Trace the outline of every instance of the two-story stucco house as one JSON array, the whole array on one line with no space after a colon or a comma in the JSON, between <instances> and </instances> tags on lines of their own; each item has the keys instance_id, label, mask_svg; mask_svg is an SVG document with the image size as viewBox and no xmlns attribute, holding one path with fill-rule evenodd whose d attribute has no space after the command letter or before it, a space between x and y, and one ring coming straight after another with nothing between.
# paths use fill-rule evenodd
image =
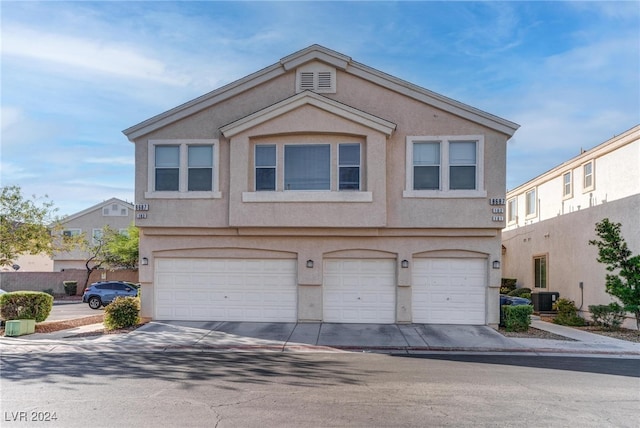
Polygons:
<instances>
[{"instance_id":1,"label":"two-story stucco house","mask_svg":"<svg viewBox=\"0 0 640 428\"><path fill-rule=\"evenodd\" d=\"M493 214L491 200L504 201L506 144L518 125L371 68L337 52L314 44L268 67L123 131L136 147L136 224L140 229L142 314L156 319L297 322L498 324L502 218Z\"/></svg>"},{"instance_id":2,"label":"two-story stucco house","mask_svg":"<svg viewBox=\"0 0 640 428\"><path fill-rule=\"evenodd\" d=\"M607 304L613 300L605 291L605 266L597 262L597 248L588 244L589 239L596 239L595 224L605 218L622 224L621 230L630 250L636 255L640 252L640 124L571 159L543 174L521 185L507 193L507 223L503 233L503 244L505 248L503 270L506 277L517 278L518 286L531 288L533 292L545 291L558 292L560 296L574 301L588 320L588 305Z\"/></svg>"},{"instance_id":3,"label":"two-story stucco house","mask_svg":"<svg viewBox=\"0 0 640 428\"><path fill-rule=\"evenodd\" d=\"M84 235L85 239L89 241L100 238L104 227L108 226L113 229L125 233L127 229L134 221L134 207L131 203L123 201L117 198L112 198L77 213L67 216L60 222L63 228L62 233L69 236ZM86 269L85 264L90 255L81 249L77 249L72 251L53 254L53 271L59 271L69 269Z\"/></svg>"}]
</instances>

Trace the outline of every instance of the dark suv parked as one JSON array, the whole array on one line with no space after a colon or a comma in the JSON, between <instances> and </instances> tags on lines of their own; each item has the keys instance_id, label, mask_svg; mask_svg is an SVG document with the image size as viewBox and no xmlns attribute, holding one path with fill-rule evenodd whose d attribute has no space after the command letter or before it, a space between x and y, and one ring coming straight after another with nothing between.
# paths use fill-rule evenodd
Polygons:
<instances>
[{"instance_id":1,"label":"dark suv parked","mask_svg":"<svg viewBox=\"0 0 640 428\"><path fill-rule=\"evenodd\" d=\"M120 281L107 281L105 282L97 282L92 284L87 288L85 290L83 296L83 302L88 304L90 308L97 309L110 303L117 297L125 297L129 296L134 297L138 295L138 286L132 283Z\"/></svg>"}]
</instances>

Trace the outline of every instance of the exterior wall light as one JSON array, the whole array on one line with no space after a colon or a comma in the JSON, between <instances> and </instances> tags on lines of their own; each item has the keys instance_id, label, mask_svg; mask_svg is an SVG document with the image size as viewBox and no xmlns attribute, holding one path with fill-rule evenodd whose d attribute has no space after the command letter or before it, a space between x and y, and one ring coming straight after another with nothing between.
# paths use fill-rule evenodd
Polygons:
<instances>
[{"instance_id":1,"label":"exterior wall light","mask_svg":"<svg viewBox=\"0 0 640 428\"><path fill-rule=\"evenodd\" d=\"M496 261L493 261L492 265L493 269L500 269L501 265L501 262L498 260L494 260Z\"/></svg>"},{"instance_id":2,"label":"exterior wall light","mask_svg":"<svg viewBox=\"0 0 640 428\"><path fill-rule=\"evenodd\" d=\"M406 259L401 261L401 267L404 268L408 268L409 264L408 259L407 261Z\"/></svg>"},{"instance_id":3,"label":"exterior wall light","mask_svg":"<svg viewBox=\"0 0 640 428\"><path fill-rule=\"evenodd\" d=\"M145 266L149 264L148 258L144 257L141 260L141 264Z\"/></svg>"},{"instance_id":4,"label":"exterior wall light","mask_svg":"<svg viewBox=\"0 0 640 428\"><path fill-rule=\"evenodd\" d=\"M308 261L307 259L306 266L308 268L313 268L314 266L314 261L310 259Z\"/></svg>"}]
</instances>

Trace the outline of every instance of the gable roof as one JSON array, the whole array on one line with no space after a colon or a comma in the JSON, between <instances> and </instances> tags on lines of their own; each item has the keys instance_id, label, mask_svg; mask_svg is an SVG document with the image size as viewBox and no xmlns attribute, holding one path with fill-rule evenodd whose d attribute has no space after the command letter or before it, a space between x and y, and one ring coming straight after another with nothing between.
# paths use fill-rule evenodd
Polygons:
<instances>
[{"instance_id":1,"label":"gable roof","mask_svg":"<svg viewBox=\"0 0 640 428\"><path fill-rule=\"evenodd\" d=\"M393 122L383 119L360 110L310 91L304 91L275 104L219 128L225 137L229 138L245 130L255 126L305 105L310 105L337 115L346 119L376 130L390 136L397 126Z\"/></svg>"},{"instance_id":2,"label":"gable roof","mask_svg":"<svg viewBox=\"0 0 640 428\"><path fill-rule=\"evenodd\" d=\"M354 61L350 57L319 45L315 44L283 58L279 62L181 105L162 113L122 131L132 142L137 138L203 110L272 79L310 61L317 60L331 65L344 72L349 73L445 111L503 133L511 137L520 126L515 123L454 100Z\"/></svg>"},{"instance_id":3,"label":"gable roof","mask_svg":"<svg viewBox=\"0 0 640 428\"><path fill-rule=\"evenodd\" d=\"M59 221L63 224L78 218L102 208L106 206L111 204L116 203L123 205L132 210L134 209L133 204L119 199L115 197L90 207L86 209L71 215L67 216Z\"/></svg>"}]
</instances>

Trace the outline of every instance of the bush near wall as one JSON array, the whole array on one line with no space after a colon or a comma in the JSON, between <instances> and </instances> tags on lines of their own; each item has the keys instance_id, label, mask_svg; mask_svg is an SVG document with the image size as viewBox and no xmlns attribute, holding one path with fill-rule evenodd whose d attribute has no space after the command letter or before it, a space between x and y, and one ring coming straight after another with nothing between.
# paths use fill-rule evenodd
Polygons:
<instances>
[{"instance_id":1,"label":"bush near wall","mask_svg":"<svg viewBox=\"0 0 640 428\"><path fill-rule=\"evenodd\" d=\"M517 279L513 278L501 278L501 281L500 294L507 294L511 292L516 289L516 287Z\"/></svg>"},{"instance_id":2,"label":"bush near wall","mask_svg":"<svg viewBox=\"0 0 640 428\"><path fill-rule=\"evenodd\" d=\"M508 293L506 293L510 296L520 297L524 297L526 296L523 296L528 294L530 297L531 292L530 288L523 287L521 288L517 288Z\"/></svg>"},{"instance_id":3,"label":"bush near wall","mask_svg":"<svg viewBox=\"0 0 640 428\"><path fill-rule=\"evenodd\" d=\"M553 322L560 325L573 326L584 326L586 321L577 314L577 308L574 302L568 299L564 298L559 298L553 305L553 309L557 311L557 315L554 317Z\"/></svg>"},{"instance_id":4,"label":"bush near wall","mask_svg":"<svg viewBox=\"0 0 640 428\"><path fill-rule=\"evenodd\" d=\"M605 305L589 305L588 307L593 319L594 324L609 330L618 330L624 321L625 317L625 312L622 306L615 302Z\"/></svg>"},{"instance_id":5,"label":"bush near wall","mask_svg":"<svg viewBox=\"0 0 640 428\"><path fill-rule=\"evenodd\" d=\"M140 302L138 297L117 297L114 301L105 307L104 312L104 320L103 322L107 330L111 330L131 327L135 326L141 322L139 314L140 310Z\"/></svg>"},{"instance_id":6,"label":"bush near wall","mask_svg":"<svg viewBox=\"0 0 640 428\"><path fill-rule=\"evenodd\" d=\"M53 305L53 297L47 293L30 291L20 291L16 292L11 292L0 295L0 316L5 320L34 319L37 322L42 322L46 320L50 313Z\"/></svg>"},{"instance_id":7,"label":"bush near wall","mask_svg":"<svg viewBox=\"0 0 640 428\"><path fill-rule=\"evenodd\" d=\"M516 306L506 305L502 306L504 313L504 322L506 331L511 332L523 332L528 330L531 322L530 316L533 312L533 307L530 305L520 305Z\"/></svg>"}]
</instances>

